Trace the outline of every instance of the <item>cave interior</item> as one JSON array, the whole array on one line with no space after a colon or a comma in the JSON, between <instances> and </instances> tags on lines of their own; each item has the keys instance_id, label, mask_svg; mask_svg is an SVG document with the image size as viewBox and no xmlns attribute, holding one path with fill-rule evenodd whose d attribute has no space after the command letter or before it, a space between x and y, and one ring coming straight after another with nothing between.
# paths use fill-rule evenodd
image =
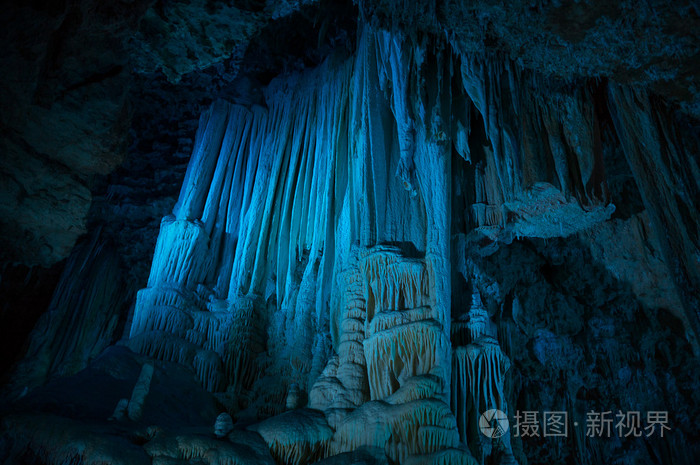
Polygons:
<instances>
[{"instance_id":1,"label":"cave interior","mask_svg":"<svg viewBox=\"0 0 700 465\"><path fill-rule=\"evenodd\" d=\"M394 0L66 0L51 2L11 0L0 15L4 50L0 85L0 463L35 465L469 464L640 464L695 465L700 457L700 88L700 6L693 0L511 0L398 1Z\"/></svg>"}]
</instances>

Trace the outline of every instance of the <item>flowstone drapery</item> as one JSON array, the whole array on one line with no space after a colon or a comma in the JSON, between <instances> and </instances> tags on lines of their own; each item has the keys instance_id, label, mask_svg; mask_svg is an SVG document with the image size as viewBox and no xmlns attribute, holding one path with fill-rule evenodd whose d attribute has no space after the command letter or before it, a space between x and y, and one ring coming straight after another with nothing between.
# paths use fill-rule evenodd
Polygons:
<instances>
[{"instance_id":1,"label":"flowstone drapery","mask_svg":"<svg viewBox=\"0 0 700 465\"><path fill-rule=\"evenodd\" d=\"M433 192L428 186L446 186L449 160L444 143L423 136L418 142L406 142L406 134L427 130L413 123L406 90L411 73L403 39L366 29L356 58L332 57L319 69L272 83L266 91L267 107L246 108L218 101L202 117L193 155L174 214L163 220L147 289L139 292L128 344L137 351L192 366L206 388L214 392L253 393L256 399L267 399L268 413L275 413L284 401L292 382L307 393L324 370L332 350L340 355L339 374L350 385L351 359L364 372L365 353L370 353L369 370L380 367L376 354L408 337L397 364L418 364L418 372L439 371L447 387L449 376L449 299L447 217L449 192L446 188ZM409 244L420 251L422 259L402 258L400 248L383 254L392 264L365 257L369 248L387 242ZM375 312L414 309L404 315L416 315L425 309L414 325L391 329L389 313L370 325ZM373 398L385 397L383 382L373 374L371 383L361 381L347 401L360 405L368 385ZM336 285L337 278L355 267L362 276L358 284L349 279L343 296ZM426 361L412 360L418 348L433 341L440 345ZM339 320L335 306L342 305L357 309ZM392 83L400 85L402 95L387 99ZM357 325L362 339L349 337L353 318ZM397 367L394 375L402 379L412 373ZM393 333L393 343L376 332ZM366 305L366 298L383 300ZM401 142L390 136L398 130ZM361 251L351 257L351 246ZM422 105L439 105L434 99ZM383 318L385 328L376 327ZM415 190L423 184L422 195Z\"/></svg>"},{"instance_id":2,"label":"flowstone drapery","mask_svg":"<svg viewBox=\"0 0 700 465\"><path fill-rule=\"evenodd\" d=\"M589 93L532 94L522 90L537 81L499 58L457 56L446 43L427 37L412 38L362 25L355 56L332 55L319 68L273 80L265 91L265 106L245 107L217 100L201 119L193 154L174 214L163 219L147 289L139 292L128 344L138 352L191 366L206 389L215 393L233 415L254 420L284 414L257 426L279 460L298 463L368 447L382 447L386 455L401 464L430 459L440 463L467 463L484 460L496 449L484 444L475 426L481 412L493 408L509 412L504 384L510 362L500 347L476 286L470 311L452 295L451 222L455 212L492 241L510 241L515 236L553 237L571 234L609 217L614 209L608 202ZM309 422L324 436L282 433L295 421ZM507 436L499 447L509 461L513 459ZM326 413L322 418L296 409L303 406Z\"/></svg>"},{"instance_id":3,"label":"flowstone drapery","mask_svg":"<svg viewBox=\"0 0 700 465\"><path fill-rule=\"evenodd\" d=\"M138 352L191 366L204 386L226 402L232 414L242 409L258 418L282 413L292 395L294 407L305 394L310 407L328 412L360 407L370 399L397 405L386 412L393 431L386 452L400 459L458 446L454 419L448 406L451 363L449 335L449 154L444 140L434 136L435 127L424 127L413 115L449 100L449 85L442 84L418 106L409 100L408 87L415 84L416 52L404 38L366 28L355 58L332 57L319 69L271 84L266 93L267 108L247 108L218 101L202 116L193 155L174 214L163 220L147 289L139 292L128 345ZM362 426L349 419L337 438L312 456L351 451L363 445L345 434ZM412 403L430 400L422 409L441 411L442 423L434 424L417 415L413 432L399 432ZM286 443L276 443L273 455L300 460L312 452L283 452ZM448 64L442 60L434 65L441 69ZM432 445L421 448L416 441Z\"/></svg>"}]
</instances>

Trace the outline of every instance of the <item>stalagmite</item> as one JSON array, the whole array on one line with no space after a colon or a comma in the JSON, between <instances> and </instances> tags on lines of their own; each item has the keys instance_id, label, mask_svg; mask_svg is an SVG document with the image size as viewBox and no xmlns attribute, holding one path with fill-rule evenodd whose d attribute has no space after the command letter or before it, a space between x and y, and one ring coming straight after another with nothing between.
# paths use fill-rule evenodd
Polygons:
<instances>
[{"instance_id":1,"label":"stalagmite","mask_svg":"<svg viewBox=\"0 0 700 465\"><path fill-rule=\"evenodd\" d=\"M389 465L389 461L384 453L383 449L375 447L362 447L354 451L335 455L315 463L315 465Z\"/></svg>"},{"instance_id":2,"label":"stalagmite","mask_svg":"<svg viewBox=\"0 0 700 465\"><path fill-rule=\"evenodd\" d=\"M118 421L123 420L127 417L127 413L129 402L129 400L125 398L120 399L115 407L114 412L110 418L110 420L116 420Z\"/></svg>"},{"instance_id":3,"label":"stalagmite","mask_svg":"<svg viewBox=\"0 0 700 465\"><path fill-rule=\"evenodd\" d=\"M439 397L444 389L441 379L433 375L421 375L408 378L403 385L392 394L383 399L388 403L393 405L407 403L415 400Z\"/></svg>"},{"instance_id":4,"label":"stalagmite","mask_svg":"<svg viewBox=\"0 0 700 465\"><path fill-rule=\"evenodd\" d=\"M226 437L233 429L233 421L230 415L224 412L218 415L215 422L214 428L214 432L215 436L219 438Z\"/></svg>"},{"instance_id":5,"label":"stalagmite","mask_svg":"<svg viewBox=\"0 0 700 465\"><path fill-rule=\"evenodd\" d=\"M476 341L479 337L487 332L489 323L488 314L481 300L480 292L475 289L472 295L472 303L468 315L469 321L468 319L467 326L470 333L471 341Z\"/></svg>"},{"instance_id":6,"label":"stalagmite","mask_svg":"<svg viewBox=\"0 0 700 465\"><path fill-rule=\"evenodd\" d=\"M357 255L358 250L353 248L348 268L337 274L337 287L334 302L337 325L334 331L338 355L330 358L321 374L313 386L309 396L309 407L321 410L336 408L354 408L369 400L369 390L365 355L362 343L365 337L366 302L364 292L364 281Z\"/></svg>"},{"instance_id":7,"label":"stalagmite","mask_svg":"<svg viewBox=\"0 0 700 465\"><path fill-rule=\"evenodd\" d=\"M337 377L338 361L338 357L332 357L328 362L323 372L316 381L311 390L309 396L309 407L318 410L326 410L335 407L339 404L346 407L351 405L345 398L344 394L345 388Z\"/></svg>"},{"instance_id":8,"label":"stalagmite","mask_svg":"<svg viewBox=\"0 0 700 465\"><path fill-rule=\"evenodd\" d=\"M149 392L150 386L154 371L154 366L150 363L143 364L143 366L137 381L132 392L131 398L129 401L127 410L129 419L137 422L141 417L144 403Z\"/></svg>"},{"instance_id":9,"label":"stalagmite","mask_svg":"<svg viewBox=\"0 0 700 465\"><path fill-rule=\"evenodd\" d=\"M301 406L301 394L300 389L298 384L294 383L290 387L286 399L286 406L287 410L293 410Z\"/></svg>"}]
</instances>

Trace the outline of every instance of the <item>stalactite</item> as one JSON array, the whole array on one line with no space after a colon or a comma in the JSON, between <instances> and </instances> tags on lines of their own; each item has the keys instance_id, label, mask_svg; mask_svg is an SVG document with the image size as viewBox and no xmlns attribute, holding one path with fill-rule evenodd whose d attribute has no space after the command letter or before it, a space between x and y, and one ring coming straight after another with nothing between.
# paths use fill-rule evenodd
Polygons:
<instances>
[{"instance_id":1,"label":"stalactite","mask_svg":"<svg viewBox=\"0 0 700 465\"><path fill-rule=\"evenodd\" d=\"M193 360L193 366L198 378L202 381L204 387L208 390L214 392L219 391L223 382L223 369L221 359L217 353L209 350L198 350Z\"/></svg>"},{"instance_id":2,"label":"stalactite","mask_svg":"<svg viewBox=\"0 0 700 465\"><path fill-rule=\"evenodd\" d=\"M125 344L134 351L140 353L165 361L172 361L187 366L191 367L197 350L196 346L165 332L152 331L147 333L143 333L128 340Z\"/></svg>"},{"instance_id":3,"label":"stalactite","mask_svg":"<svg viewBox=\"0 0 700 465\"><path fill-rule=\"evenodd\" d=\"M430 287L424 260L404 257L398 249L386 246L378 246L368 251L361 261L365 292L364 297L367 307L364 324L365 329L362 341L367 368L370 395L371 399L384 399L402 386L411 377L429 374L444 376L440 368L441 353L449 350L449 342L444 334L440 313L430 306ZM355 319L346 323L342 329L350 333L358 331L363 320Z\"/></svg>"},{"instance_id":4,"label":"stalactite","mask_svg":"<svg viewBox=\"0 0 700 465\"><path fill-rule=\"evenodd\" d=\"M256 312L254 300L241 298L236 301L235 305L231 306L228 313L232 318L231 323L215 332L215 334L223 334L226 338L222 343L224 367L228 382L234 392L239 393L244 389L253 385L257 377L255 359L257 355L264 351L264 321Z\"/></svg>"},{"instance_id":5,"label":"stalactite","mask_svg":"<svg viewBox=\"0 0 700 465\"><path fill-rule=\"evenodd\" d=\"M465 446L490 462L513 463L506 438L484 454L472 446L487 440L469 436L480 414L493 407L508 413L512 391L506 380L511 358L517 358L523 340L535 337L537 357L550 363L555 336L532 328L541 314L513 300L511 324L506 304L490 316L475 285L470 309L462 312L462 277L458 273L491 256L532 247L545 284L527 274L500 282L488 300L491 311L522 286L529 306L537 293L549 305L550 291L560 279L548 265L566 255L558 242L540 247L540 240L517 244L519 238L564 238L607 222L615 211L608 190L605 167L620 162L602 148L605 136L621 147L647 211L632 213L638 225L649 219L660 239L664 259L653 262L670 267L685 311L669 308L691 331L686 336L697 349L700 336L698 242L699 178L697 137L680 135L672 111L642 88L605 81L546 77L502 54L461 49L465 41L449 33L454 18L438 19L450 9L435 2L390 2L392 29L382 29L384 6L361 0L355 50L316 50L327 58L316 68L285 72L267 84L258 105L240 105L218 100L203 112L177 204L162 221L146 288L138 293L128 341L121 342L142 356L186 366L228 413L218 418L214 435L149 436L144 448L154 463L256 463L233 445L231 414L247 421L264 420L250 429L258 431L279 463L305 463L366 446L378 448L395 463L476 463ZM23 392L56 374L74 374L113 340L123 294L115 270L120 260L97 237L78 250L68 262L46 318L42 318L13 387ZM38 462L99 462L82 443L60 444L34 422L26 422ZM118 403L113 418L138 420L153 376L172 364L148 361L144 365L130 401ZM605 342L593 362L597 371L624 379L638 375L616 370L629 350ZM650 359L674 359L674 345L643 340L642 347ZM661 462L673 460L670 452L649 441L645 448ZM586 328L602 334L613 326L586 315ZM580 321L556 321L554 326L580 336ZM572 439L581 460L587 441L579 428ZM614 296L604 303L616 318L625 313ZM271 2L247 2L266 11L250 13L264 21ZM665 314L662 323L675 335L679 325ZM317 7L306 5L283 30ZM620 276L602 278L615 294ZM644 302L644 315L650 318L655 309ZM471 5L469 17L487 10ZM273 463L267 451L259 463Z\"/></svg>"},{"instance_id":6,"label":"stalactite","mask_svg":"<svg viewBox=\"0 0 700 465\"><path fill-rule=\"evenodd\" d=\"M210 260L208 252L209 238L202 223L197 221L189 220L179 220L172 216L168 216L163 219L154 257L149 280L149 288L157 287L166 283L172 287L192 290L199 283L203 281L209 270Z\"/></svg>"},{"instance_id":7,"label":"stalactite","mask_svg":"<svg viewBox=\"0 0 700 465\"><path fill-rule=\"evenodd\" d=\"M387 88L391 82L391 108L397 123L398 141L401 155L395 173L412 198L417 195L415 175L414 153L415 147L415 133L413 117L409 105L409 81L413 64L413 46L401 33L391 33L387 31L378 31L376 35L377 51L377 63L380 87L387 92Z\"/></svg>"},{"instance_id":8,"label":"stalactite","mask_svg":"<svg viewBox=\"0 0 700 465\"><path fill-rule=\"evenodd\" d=\"M390 248L381 247L377 251L373 252L364 259L365 272L371 288L373 305L370 312L368 320L371 321L375 312L407 309L428 305L428 283L427 272L424 262L420 260L403 258L397 251Z\"/></svg>"},{"instance_id":9,"label":"stalactite","mask_svg":"<svg viewBox=\"0 0 700 465\"><path fill-rule=\"evenodd\" d=\"M246 295L256 295L265 291L266 282L276 276L277 307L285 315L279 327L282 332L267 349L278 354L272 359L291 359L296 372L288 374L304 385L312 367L313 328L322 321L324 302L316 297L330 270L333 257L322 253L329 227L326 212L330 206L335 162L327 155L342 152L336 146L343 132L338 125L345 120L345 106L330 104L346 101L351 61L344 64L327 63L326 74L311 73L269 87L267 93L268 109L248 109L218 101L202 117L193 155L174 215L163 220L148 287L139 293L131 334L132 338L149 331L168 332L207 352L197 352L194 368L207 388L250 388L255 381L254 359L264 348L265 322L263 306L245 304ZM146 351L176 357L174 346L164 351L150 343ZM217 363L214 352L222 359L226 377L222 381L214 368ZM299 270L296 266L304 252L308 266ZM323 81L333 74L332 84Z\"/></svg>"}]
</instances>

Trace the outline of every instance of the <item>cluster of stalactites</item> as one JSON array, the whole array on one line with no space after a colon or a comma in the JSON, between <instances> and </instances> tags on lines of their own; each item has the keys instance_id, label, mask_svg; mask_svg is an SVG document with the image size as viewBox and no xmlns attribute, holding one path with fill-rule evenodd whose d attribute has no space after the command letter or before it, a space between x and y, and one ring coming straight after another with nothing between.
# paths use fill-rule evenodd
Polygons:
<instances>
[{"instance_id":1,"label":"cluster of stalactites","mask_svg":"<svg viewBox=\"0 0 700 465\"><path fill-rule=\"evenodd\" d=\"M476 56L460 52L459 45L455 43L452 48L458 55L461 95L455 95L452 111L453 117L452 142L457 152L471 165L473 192L470 196L470 227L483 228L489 235L505 229L508 237L565 237L609 218L614 210L608 190L603 158L603 145L594 86L571 86L544 79L536 73L524 71L511 61L499 55Z\"/></svg>"},{"instance_id":2,"label":"cluster of stalactites","mask_svg":"<svg viewBox=\"0 0 700 465\"><path fill-rule=\"evenodd\" d=\"M255 380L253 361L263 349L266 320L262 306L239 305L249 299L241 296L275 294L277 303L289 316L277 326L279 344L271 346L296 363L299 372L309 373L311 361L313 330L322 323L324 302L316 297L331 268L333 256L323 256L325 241L333 224L327 213L331 207L337 157L348 147L338 145L343 138L351 63L328 65L328 73L310 73L271 85L267 90L267 110L260 107L246 108L217 100L202 116L190 163L174 213L163 219L147 288L139 292L131 330L132 347L159 358L178 361L193 367L209 390L219 390L231 387L236 391ZM272 292L268 284L274 276L275 288ZM306 268L298 269L303 258Z\"/></svg>"},{"instance_id":3,"label":"cluster of stalactites","mask_svg":"<svg viewBox=\"0 0 700 465\"><path fill-rule=\"evenodd\" d=\"M496 409L508 413L508 408L505 395L505 379L506 373L510 367L510 360L501 350L496 339L487 335L481 335L476 341L468 345L454 348L453 353L452 380L452 408L456 418L461 439L465 444L469 441L468 431L477 424L481 414L491 409Z\"/></svg>"},{"instance_id":4,"label":"cluster of stalactites","mask_svg":"<svg viewBox=\"0 0 700 465\"><path fill-rule=\"evenodd\" d=\"M485 444L482 436L470 437L470 431L478 431L480 416L485 412L493 408L508 413L508 406L506 396L506 376L511 364L510 360L502 350L496 337L496 331L483 302L479 290L474 286L469 309L458 319L453 322L451 330L452 351L451 394L451 406L456 418L461 441L469 446L476 457L481 461L495 453L491 443ZM513 459L510 443L510 436L506 435L499 443L507 460Z\"/></svg>"},{"instance_id":5,"label":"cluster of stalactites","mask_svg":"<svg viewBox=\"0 0 700 465\"><path fill-rule=\"evenodd\" d=\"M363 267L367 282L365 299L369 303L367 321L371 321L376 313L387 311L409 309L429 305L428 292L429 281L426 268L423 260L402 257L400 251L386 246L380 246L373 249L363 260Z\"/></svg>"},{"instance_id":6,"label":"cluster of stalactites","mask_svg":"<svg viewBox=\"0 0 700 465\"><path fill-rule=\"evenodd\" d=\"M320 258L327 234L328 218L327 211L331 207L336 156L348 148L338 146L343 138L351 63L326 65L323 73L309 73L273 83L266 91L267 109L256 107L250 109L218 101L202 116L194 150L178 202L173 213L177 221L185 221L200 231L209 248L197 254L210 259L209 268L191 278L209 285L217 298L230 299L242 294L265 292L264 284L271 275L276 276L276 295L280 305L288 296L298 262L305 250L311 252L308 258L310 265ZM155 261L152 275L172 267L193 268L184 263L187 253L178 242L191 242L184 238L164 239L164 248L175 249L161 261Z\"/></svg>"},{"instance_id":7,"label":"cluster of stalactites","mask_svg":"<svg viewBox=\"0 0 700 465\"><path fill-rule=\"evenodd\" d=\"M443 365L450 350L449 340L444 331L443 315L434 305L425 259L405 257L398 248L379 246L370 250L362 259L365 284L365 299L367 306L365 325L365 337L363 341L371 399L384 399L394 393L412 377L431 374L443 378L447 371ZM442 386L447 386L447 378Z\"/></svg>"},{"instance_id":8,"label":"cluster of stalactites","mask_svg":"<svg viewBox=\"0 0 700 465\"><path fill-rule=\"evenodd\" d=\"M502 199L507 202L513 200L525 189L537 181L545 181L555 185L566 195L574 195L586 203L605 202L607 194L602 170L602 156L592 93L589 89L581 87L570 90L547 91L549 85L535 74L523 72L513 62L498 56L480 57L460 54L461 76L464 90L480 116L492 150L491 154L495 177L480 185L487 189L496 186ZM468 147L461 154L467 159L471 159ZM553 165L553 172L547 171Z\"/></svg>"}]
</instances>

